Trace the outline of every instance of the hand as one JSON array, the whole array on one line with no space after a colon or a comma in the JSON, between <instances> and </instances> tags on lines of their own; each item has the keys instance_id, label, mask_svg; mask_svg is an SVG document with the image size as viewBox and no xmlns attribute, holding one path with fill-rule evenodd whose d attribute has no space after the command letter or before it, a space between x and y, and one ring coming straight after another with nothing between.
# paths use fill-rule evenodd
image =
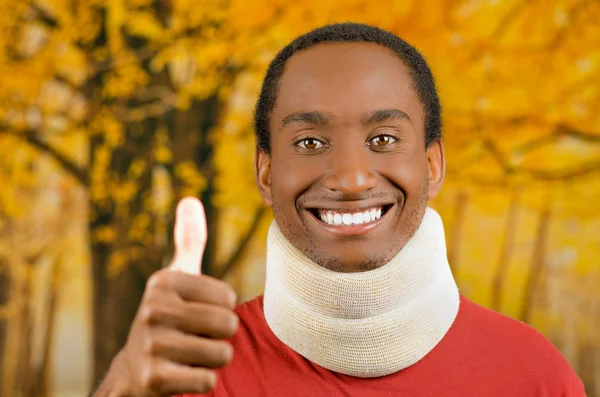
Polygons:
<instances>
[{"instance_id":1,"label":"hand","mask_svg":"<svg viewBox=\"0 0 600 397\"><path fill-rule=\"evenodd\" d=\"M180 393L207 393L216 386L216 375L213 369L223 367L231 361L233 354L232 346L222 339L232 337L237 329L238 319L233 310L237 297L228 285L221 281L201 274L201 263L207 237L205 216L201 202L194 198L184 198L177 207L175 230L175 256L169 267L156 272L149 279L137 314L135 318L126 344L115 360L120 360L112 375L115 385L122 385L123 394L142 397L169 396Z\"/></svg>"}]
</instances>

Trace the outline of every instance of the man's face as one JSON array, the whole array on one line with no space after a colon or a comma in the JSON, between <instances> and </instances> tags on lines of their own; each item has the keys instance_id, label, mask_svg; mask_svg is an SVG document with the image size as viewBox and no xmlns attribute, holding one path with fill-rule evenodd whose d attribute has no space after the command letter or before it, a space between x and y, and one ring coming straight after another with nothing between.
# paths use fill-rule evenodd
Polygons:
<instances>
[{"instance_id":1,"label":"man's face","mask_svg":"<svg viewBox=\"0 0 600 397\"><path fill-rule=\"evenodd\" d=\"M438 142L425 148L423 107L416 94L408 69L398 57L385 47L364 43L325 43L299 53L289 59L281 80L275 108L270 118L271 155L258 151L257 162L257 178L259 189L266 203L272 206L275 218L281 230L291 243L319 265L337 271L350 272L368 270L382 266L398 253L420 225L429 198L437 194L443 181L444 171L443 146Z\"/></svg>"}]
</instances>

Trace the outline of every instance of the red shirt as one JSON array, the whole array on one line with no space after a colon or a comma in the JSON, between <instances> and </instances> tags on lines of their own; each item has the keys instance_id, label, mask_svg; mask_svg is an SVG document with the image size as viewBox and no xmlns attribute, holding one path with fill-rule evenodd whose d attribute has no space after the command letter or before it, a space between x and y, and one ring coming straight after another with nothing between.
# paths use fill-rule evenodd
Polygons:
<instances>
[{"instance_id":1,"label":"red shirt","mask_svg":"<svg viewBox=\"0 0 600 397\"><path fill-rule=\"evenodd\" d=\"M377 378L358 378L332 372L305 359L280 341L268 327L263 312L263 296L236 307L240 320L240 329L232 341L235 353L233 361L219 372L219 380L216 388L209 397L257 397L262 396L285 397L305 396L316 397L358 396L363 397L387 396L418 397L425 396L530 397L585 397L583 384L558 350L537 331L525 324L480 306L462 297L457 318L440 343L428 354L416 364L390 375Z\"/></svg>"}]
</instances>

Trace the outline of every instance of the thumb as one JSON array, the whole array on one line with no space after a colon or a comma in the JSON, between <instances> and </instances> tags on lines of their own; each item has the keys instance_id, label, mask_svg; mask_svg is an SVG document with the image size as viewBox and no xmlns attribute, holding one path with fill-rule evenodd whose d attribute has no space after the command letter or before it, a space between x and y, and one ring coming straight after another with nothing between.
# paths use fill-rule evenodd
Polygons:
<instances>
[{"instance_id":1,"label":"thumb","mask_svg":"<svg viewBox=\"0 0 600 397\"><path fill-rule=\"evenodd\" d=\"M186 197L179 202L176 211L176 217L174 231L175 253L174 258L170 266L171 269L197 275L201 274L201 267L202 259L207 239L207 228L205 214L203 206L197 198L191 197Z\"/></svg>"}]
</instances>

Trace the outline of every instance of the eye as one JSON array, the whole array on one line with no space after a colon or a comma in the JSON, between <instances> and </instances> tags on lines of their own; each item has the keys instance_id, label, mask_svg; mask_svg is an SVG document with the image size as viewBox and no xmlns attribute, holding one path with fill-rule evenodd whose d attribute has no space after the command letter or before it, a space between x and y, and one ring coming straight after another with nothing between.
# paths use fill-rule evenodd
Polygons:
<instances>
[{"instance_id":1,"label":"eye","mask_svg":"<svg viewBox=\"0 0 600 397\"><path fill-rule=\"evenodd\" d=\"M398 138L395 138L389 135L379 135L369 141L371 145L376 146L382 146L389 145L396 142Z\"/></svg>"},{"instance_id":2,"label":"eye","mask_svg":"<svg viewBox=\"0 0 600 397\"><path fill-rule=\"evenodd\" d=\"M325 147L324 143L314 138L304 138L297 143L297 145L304 149L319 149Z\"/></svg>"}]
</instances>

